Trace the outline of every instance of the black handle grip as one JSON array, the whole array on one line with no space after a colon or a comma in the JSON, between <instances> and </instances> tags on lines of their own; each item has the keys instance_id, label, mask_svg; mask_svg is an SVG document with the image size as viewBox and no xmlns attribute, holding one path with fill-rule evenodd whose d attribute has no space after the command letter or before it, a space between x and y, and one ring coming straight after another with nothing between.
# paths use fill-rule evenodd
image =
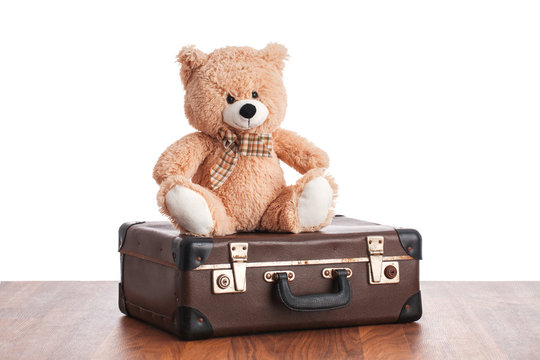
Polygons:
<instances>
[{"instance_id":1,"label":"black handle grip","mask_svg":"<svg viewBox=\"0 0 540 360\"><path fill-rule=\"evenodd\" d=\"M334 293L311 294L307 295L299 296L292 294L288 282L288 275L284 272L276 274L278 278L277 283L277 290L280 297L285 306L290 309L296 311L318 311L338 309L347 306L351 300L351 291L349 282L347 278L347 270L335 270L337 274L336 280L338 285L338 291Z\"/></svg>"}]
</instances>

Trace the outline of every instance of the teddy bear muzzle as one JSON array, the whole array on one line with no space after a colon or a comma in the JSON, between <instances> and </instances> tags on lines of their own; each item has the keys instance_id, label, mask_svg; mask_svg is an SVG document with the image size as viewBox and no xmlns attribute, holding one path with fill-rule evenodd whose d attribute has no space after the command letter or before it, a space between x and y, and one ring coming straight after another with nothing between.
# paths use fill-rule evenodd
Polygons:
<instances>
[{"instance_id":1,"label":"teddy bear muzzle","mask_svg":"<svg viewBox=\"0 0 540 360\"><path fill-rule=\"evenodd\" d=\"M237 101L226 107L223 113L223 121L227 124L237 129L244 130L254 128L262 124L267 119L269 112L268 108L260 101L251 99L246 99L244 100Z\"/></svg>"}]
</instances>

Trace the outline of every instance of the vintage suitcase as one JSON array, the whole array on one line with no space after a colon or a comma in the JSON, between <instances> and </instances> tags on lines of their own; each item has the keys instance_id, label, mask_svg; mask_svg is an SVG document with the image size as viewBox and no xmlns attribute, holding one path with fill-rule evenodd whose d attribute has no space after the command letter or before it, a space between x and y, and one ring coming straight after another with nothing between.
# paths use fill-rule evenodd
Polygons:
<instances>
[{"instance_id":1,"label":"vintage suitcase","mask_svg":"<svg viewBox=\"0 0 540 360\"><path fill-rule=\"evenodd\" d=\"M124 314L145 321L187 340L259 332L416 321L421 317L422 311L419 284L419 260L421 256L421 236L416 230L395 228L336 215L331 225L318 232L297 234L275 233L243 233L221 237L205 238L180 235L169 222L136 222L123 224L119 231L119 249L121 256L121 282L119 286L119 307Z\"/></svg>"}]
</instances>

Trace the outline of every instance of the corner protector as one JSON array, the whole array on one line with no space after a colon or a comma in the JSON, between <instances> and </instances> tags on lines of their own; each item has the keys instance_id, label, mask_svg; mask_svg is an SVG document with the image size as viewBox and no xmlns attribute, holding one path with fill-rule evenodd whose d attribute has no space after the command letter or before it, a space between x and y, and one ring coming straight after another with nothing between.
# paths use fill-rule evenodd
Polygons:
<instances>
[{"instance_id":1,"label":"corner protector","mask_svg":"<svg viewBox=\"0 0 540 360\"><path fill-rule=\"evenodd\" d=\"M123 284L121 283L119 283L119 299L118 303L119 309L122 313L128 316L129 316L127 309L125 296L123 290Z\"/></svg>"},{"instance_id":2,"label":"corner protector","mask_svg":"<svg viewBox=\"0 0 540 360\"><path fill-rule=\"evenodd\" d=\"M207 317L198 310L194 308L183 306L176 308L173 318L173 320L176 324L175 330L179 337L184 340L196 340L209 338L213 336L213 329L210 322Z\"/></svg>"},{"instance_id":3,"label":"corner protector","mask_svg":"<svg viewBox=\"0 0 540 360\"><path fill-rule=\"evenodd\" d=\"M407 229L397 228L396 231L398 235L401 244L406 253L412 257L417 260L422 260L422 238L420 234L417 230L411 229Z\"/></svg>"},{"instance_id":4,"label":"corner protector","mask_svg":"<svg viewBox=\"0 0 540 360\"><path fill-rule=\"evenodd\" d=\"M134 221L132 222L127 222L121 225L118 232L119 236L118 249L119 252L121 250L124 244L126 235L128 230L131 226L139 224L144 223L144 221Z\"/></svg>"},{"instance_id":5,"label":"corner protector","mask_svg":"<svg viewBox=\"0 0 540 360\"><path fill-rule=\"evenodd\" d=\"M195 237L183 235L175 238L172 243L172 253L173 261L180 270L192 270L203 264L209 257L213 247L213 242L212 238L204 237Z\"/></svg>"},{"instance_id":6,"label":"corner protector","mask_svg":"<svg viewBox=\"0 0 540 360\"><path fill-rule=\"evenodd\" d=\"M417 321L421 318L422 314L421 292L419 291L411 296L406 302L403 306L399 316L398 323L404 323Z\"/></svg>"}]
</instances>

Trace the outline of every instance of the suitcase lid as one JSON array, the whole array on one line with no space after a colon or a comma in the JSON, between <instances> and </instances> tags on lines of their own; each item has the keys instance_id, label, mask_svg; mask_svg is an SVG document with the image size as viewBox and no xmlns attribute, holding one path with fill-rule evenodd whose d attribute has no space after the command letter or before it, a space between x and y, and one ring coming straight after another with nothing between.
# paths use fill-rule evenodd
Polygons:
<instances>
[{"instance_id":1,"label":"suitcase lid","mask_svg":"<svg viewBox=\"0 0 540 360\"><path fill-rule=\"evenodd\" d=\"M348 263L366 261L371 254L367 244L368 236L384 236L384 260L421 260L421 237L417 230L396 228L337 215L329 226L317 232L293 234L289 233L250 232L214 237L197 237L182 235L168 222L136 222L123 224L119 232L119 251L123 254L127 254L168 266L186 270L222 269L231 268L231 244L247 244L246 251L248 267L260 267L279 263L291 266L298 265Z\"/></svg>"}]
</instances>

